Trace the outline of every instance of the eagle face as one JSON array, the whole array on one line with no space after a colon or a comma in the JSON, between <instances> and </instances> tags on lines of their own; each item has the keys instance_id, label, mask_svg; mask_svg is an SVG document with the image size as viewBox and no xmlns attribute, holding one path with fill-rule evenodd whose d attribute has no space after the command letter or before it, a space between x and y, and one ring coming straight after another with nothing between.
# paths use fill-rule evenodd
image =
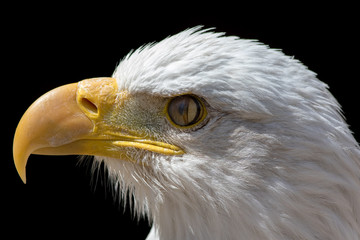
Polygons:
<instances>
[{"instance_id":1,"label":"eagle face","mask_svg":"<svg viewBox=\"0 0 360 240\"><path fill-rule=\"evenodd\" d=\"M327 89L327 85L316 79L316 75L298 61L255 41L229 37L196 27L167 38L158 43L147 45L129 54L122 60L111 78L101 78L89 79L55 89L38 99L25 113L18 126L14 141L14 157L17 170L24 181L27 158L33 153L37 154L64 155L71 154L94 155L94 166L104 163L114 187L122 197L134 196L133 204L136 214L147 215L154 226L147 239L360 239L360 177L359 148L341 115L339 105Z\"/></svg>"}]
</instances>

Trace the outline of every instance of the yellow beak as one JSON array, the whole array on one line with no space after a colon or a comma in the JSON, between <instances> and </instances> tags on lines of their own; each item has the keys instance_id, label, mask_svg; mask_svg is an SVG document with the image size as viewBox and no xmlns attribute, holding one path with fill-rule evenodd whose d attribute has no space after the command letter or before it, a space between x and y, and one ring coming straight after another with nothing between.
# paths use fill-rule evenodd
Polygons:
<instances>
[{"instance_id":1,"label":"yellow beak","mask_svg":"<svg viewBox=\"0 0 360 240\"><path fill-rule=\"evenodd\" d=\"M112 78L94 78L75 83L62 86L47 93L34 102L25 113L21 119L16 130L13 146L13 155L16 168L23 182L26 183L26 165L28 158L32 153L46 155L71 155L75 154L84 155L93 155L117 158L133 161L135 161L126 155L125 147L133 147L168 155L173 155L184 154L181 149L173 145L144 138L140 134L135 132L130 129L125 129L121 123L117 124L113 124L112 113L121 114L121 110L126 101L129 97L127 92L123 91L118 91L116 80Z\"/></svg>"}]
</instances>

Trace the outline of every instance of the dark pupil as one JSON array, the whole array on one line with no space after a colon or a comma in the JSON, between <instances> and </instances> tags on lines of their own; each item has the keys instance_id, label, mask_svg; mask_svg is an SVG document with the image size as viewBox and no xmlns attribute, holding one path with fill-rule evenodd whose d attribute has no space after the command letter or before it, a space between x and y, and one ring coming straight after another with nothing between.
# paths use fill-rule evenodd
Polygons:
<instances>
[{"instance_id":1,"label":"dark pupil","mask_svg":"<svg viewBox=\"0 0 360 240\"><path fill-rule=\"evenodd\" d=\"M182 99L182 100L178 102L178 111L180 115L184 115L184 112L185 114L188 110L188 101L189 103L188 99Z\"/></svg>"}]
</instances>

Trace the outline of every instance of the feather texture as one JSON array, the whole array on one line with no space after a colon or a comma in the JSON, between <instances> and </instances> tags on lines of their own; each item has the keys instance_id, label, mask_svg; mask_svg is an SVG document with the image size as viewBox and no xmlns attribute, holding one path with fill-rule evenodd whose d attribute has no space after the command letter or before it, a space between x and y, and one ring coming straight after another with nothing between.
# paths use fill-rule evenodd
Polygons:
<instances>
[{"instance_id":1,"label":"feather texture","mask_svg":"<svg viewBox=\"0 0 360 240\"><path fill-rule=\"evenodd\" d=\"M341 114L340 106L328 90L327 85L317 79L315 74L298 61L253 40L246 40L196 27L167 38L160 42L146 45L126 56L120 63L113 75L118 81L119 90L126 90L133 96L139 95L166 98L190 92L205 100L208 111L208 122L199 129L184 131L165 124L161 129L163 139L184 149L186 154L179 156L165 156L158 154L137 151L134 157L147 164L146 166L104 157L95 157L96 161L106 163L111 181L122 197L126 198L128 191L134 199L131 203L137 215L146 215L154 225L147 239L269 239L273 240L290 239L333 239L360 240L360 150Z\"/></svg>"}]
</instances>

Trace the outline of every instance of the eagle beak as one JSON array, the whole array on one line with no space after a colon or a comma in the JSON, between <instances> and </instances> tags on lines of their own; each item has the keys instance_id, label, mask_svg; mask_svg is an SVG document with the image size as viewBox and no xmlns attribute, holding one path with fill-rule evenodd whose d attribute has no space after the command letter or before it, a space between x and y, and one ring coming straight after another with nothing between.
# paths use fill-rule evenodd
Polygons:
<instances>
[{"instance_id":1,"label":"eagle beak","mask_svg":"<svg viewBox=\"0 0 360 240\"><path fill-rule=\"evenodd\" d=\"M53 155L93 155L125 159L130 160L126 155L125 147L134 147L169 155L182 154L182 150L175 146L165 143L142 138L140 135L129 129L124 129L121 123L115 125L112 117L115 110L116 114L121 114L121 110L128 97L127 91L119 91L116 80L112 78L95 78L81 81L77 83L70 84L59 87L45 94L33 103L25 113L19 123L15 133L13 147L13 155L16 168L23 182L26 183L26 164L30 154Z\"/></svg>"}]
</instances>

